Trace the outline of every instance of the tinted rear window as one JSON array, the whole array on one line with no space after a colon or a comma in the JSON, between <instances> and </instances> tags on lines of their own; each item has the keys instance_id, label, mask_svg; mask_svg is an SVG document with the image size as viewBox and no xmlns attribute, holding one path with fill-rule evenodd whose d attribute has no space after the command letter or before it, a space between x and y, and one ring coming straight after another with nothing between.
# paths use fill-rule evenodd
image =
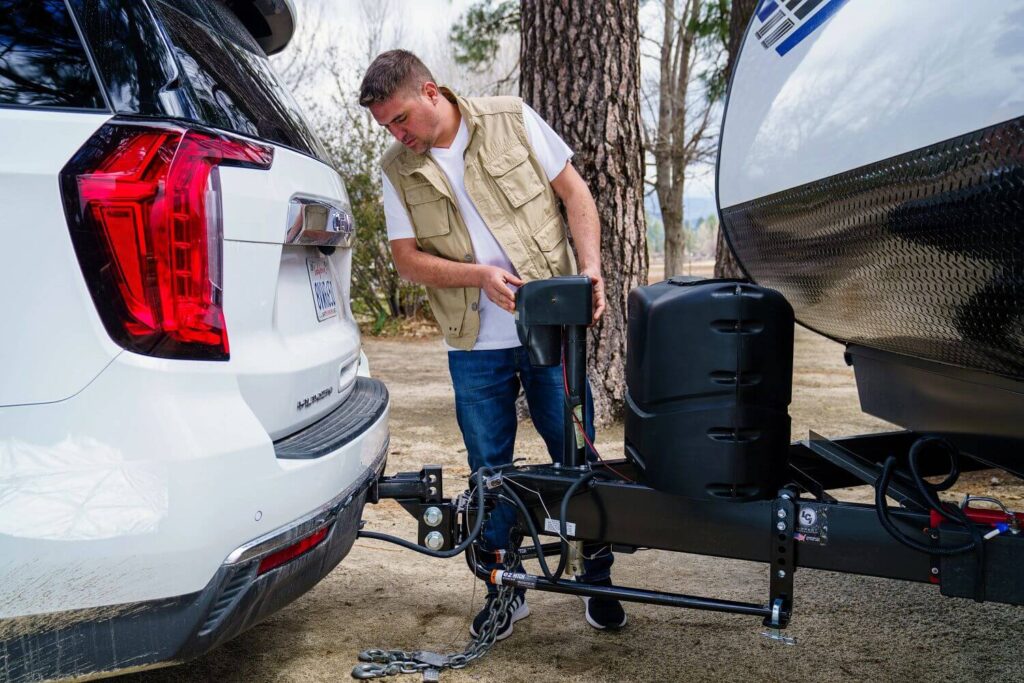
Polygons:
<instances>
[{"instance_id":1,"label":"tinted rear window","mask_svg":"<svg viewBox=\"0 0 1024 683\"><path fill-rule=\"evenodd\" d=\"M167 46L153 15L146 3L139 0L68 0L106 92L107 100L116 112L158 117L189 118L190 109L181 89L174 86L178 71L173 54Z\"/></svg>"},{"instance_id":2,"label":"tinted rear window","mask_svg":"<svg viewBox=\"0 0 1024 683\"><path fill-rule=\"evenodd\" d=\"M106 109L87 57L63 0L0 0L0 105L8 105L89 109Z\"/></svg>"},{"instance_id":3,"label":"tinted rear window","mask_svg":"<svg viewBox=\"0 0 1024 683\"><path fill-rule=\"evenodd\" d=\"M172 44L199 121L212 126L279 143L327 161L328 157L288 91L280 83L267 58L233 13L217 0L154 0L151 4Z\"/></svg>"}]
</instances>

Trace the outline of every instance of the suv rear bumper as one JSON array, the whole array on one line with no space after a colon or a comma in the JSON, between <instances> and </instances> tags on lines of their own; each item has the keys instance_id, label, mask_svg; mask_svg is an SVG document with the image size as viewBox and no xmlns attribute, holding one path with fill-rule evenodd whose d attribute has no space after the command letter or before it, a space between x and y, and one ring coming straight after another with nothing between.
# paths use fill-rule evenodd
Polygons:
<instances>
[{"instance_id":1,"label":"suv rear bumper","mask_svg":"<svg viewBox=\"0 0 1024 683\"><path fill-rule=\"evenodd\" d=\"M368 489L385 469L387 441L360 479L328 503L289 524L234 550L202 591L170 598L91 609L0 620L0 669L8 680L19 682L88 675L95 676L111 675L191 660L233 638L295 600L326 576L349 552L356 537ZM328 528L327 536L311 550L280 566L257 576L261 559L318 529ZM54 629L48 624L62 624Z\"/></svg>"}]
</instances>

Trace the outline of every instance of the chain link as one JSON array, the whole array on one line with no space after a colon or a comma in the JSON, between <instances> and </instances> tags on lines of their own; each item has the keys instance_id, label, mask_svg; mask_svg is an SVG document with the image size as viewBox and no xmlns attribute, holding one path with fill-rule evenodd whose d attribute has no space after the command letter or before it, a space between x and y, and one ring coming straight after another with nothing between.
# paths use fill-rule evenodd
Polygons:
<instances>
[{"instance_id":1,"label":"chain link","mask_svg":"<svg viewBox=\"0 0 1024 683\"><path fill-rule=\"evenodd\" d=\"M402 674L425 673L429 670L461 669L485 655L493 647L503 621L502 617L507 613L515 595L515 588L509 584L497 587L496 597L491 603L489 613L477 636L470 641L462 652L444 655L434 652L374 649L365 650L359 654L360 664L353 668L352 677L358 679L375 679ZM518 555L514 551L505 557L508 566L516 566Z\"/></svg>"}]
</instances>

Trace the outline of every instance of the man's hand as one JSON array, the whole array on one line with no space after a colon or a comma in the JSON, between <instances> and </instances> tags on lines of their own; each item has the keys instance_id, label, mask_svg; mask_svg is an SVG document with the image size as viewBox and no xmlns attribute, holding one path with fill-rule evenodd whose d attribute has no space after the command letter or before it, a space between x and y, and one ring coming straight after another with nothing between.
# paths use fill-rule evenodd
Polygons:
<instances>
[{"instance_id":1,"label":"man's hand","mask_svg":"<svg viewBox=\"0 0 1024 683\"><path fill-rule=\"evenodd\" d=\"M593 317L592 324L596 323L602 315L606 305L605 301L604 282L603 278L600 272L600 266L594 267L586 267L581 270L580 274L588 276L592 282L593 300Z\"/></svg>"},{"instance_id":2,"label":"man's hand","mask_svg":"<svg viewBox=\"0 0 1024 683\"><path fill-rule=\"evenodd\" d=\"M494 266L480 266L479 286L491 301L506 311L515 312L515 301L514 294L509 285L519 287L523 285L524 281L504 269Z\"/></svg>"}]
</instances>

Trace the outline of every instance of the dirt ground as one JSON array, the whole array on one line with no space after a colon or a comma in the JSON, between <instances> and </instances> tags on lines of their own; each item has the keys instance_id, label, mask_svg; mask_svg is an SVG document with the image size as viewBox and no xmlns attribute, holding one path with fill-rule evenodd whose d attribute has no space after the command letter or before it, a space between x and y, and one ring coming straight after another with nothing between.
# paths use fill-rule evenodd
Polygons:
<instances>
[{"instance_id":1,"label":"dirt ground","mask_svg":"<svg viewBox=\"0 0 1024 683\"><path fill-rule=\"evenodd\" d=\"M497 645L487 657L464 670L442 674L445 681L820 680L1024 680L1024 609L941 597L936 587L803 569L796 574L795 611L789 633L798 640L794 647L765 639L755 618L628 604L629 625L619 633L599 632L586 625L578 598L534 592L529 594L532 616L516 625L513 637ZM482 589L469 573L462 558L439 561L380 542L359 540L346 560L320 584L282 612L198 661L124 679L145 683L164 681L347 681L359 650L375 647L456 651L467 643L469 623L482 601ZM386 382L392 395L390 472L416 470L426 462L444 465L448 495L461 492L468 470L455 419L445 353L439 339L366 339L372 374ZM800 328L796 339L793 438L804 438L812 427L828 436L883 431L891 427L859 412L852 372L843 363L841 346ZM653 551L618 556L614 571L616 583L761 603L767 596L767 569L760 564ZM1021 510L1023 488L1001 472L965 474L957 490L996 495ZM395 504L387 501L364 511L369 528L415 538L415 522ZM529 424L522 424L516 452L531 461L547 460L540 439ZM622 427L600 430L596 447L607 457L622 457ZM850 489L844 497L867 502L870 490Z\"/></svg>"}]
</instances>

